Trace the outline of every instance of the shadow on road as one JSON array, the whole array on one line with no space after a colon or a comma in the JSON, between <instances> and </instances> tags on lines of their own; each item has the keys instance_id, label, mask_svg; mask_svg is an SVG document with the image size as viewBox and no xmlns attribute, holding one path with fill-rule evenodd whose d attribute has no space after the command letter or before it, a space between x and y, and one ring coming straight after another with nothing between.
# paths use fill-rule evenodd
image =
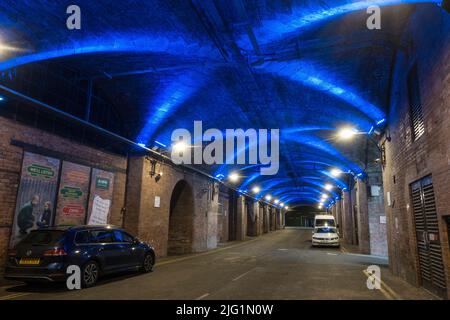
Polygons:
<instances>
[{"instance_id":1,"label":"shadow on road","mask_svg":"<svg viewBox=\"0 0 450 320\"><path fill-rule=\"evenodd\" d=\"M6 292L15 293L55 293L69 291L66 286L66 282L38 282L34 283L25 283L16 285L5 290ZM95 287L100 287L107 284L136 277L139 276L143 276L144 274L137 272L122 272L114 274L106 275L101 277Z\"/></svg>"}]
</instances>

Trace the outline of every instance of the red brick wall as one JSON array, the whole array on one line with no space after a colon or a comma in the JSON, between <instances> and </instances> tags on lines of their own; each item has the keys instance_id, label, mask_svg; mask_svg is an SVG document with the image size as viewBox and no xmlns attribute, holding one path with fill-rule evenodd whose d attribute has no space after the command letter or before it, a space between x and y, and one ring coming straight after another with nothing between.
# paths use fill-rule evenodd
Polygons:
<instances>
[{"instance_id":1,"label":"red brick wall","mask_svg":"<svg viewBox=\"0 0 450 320\"><path fill-rule=\"evenodd\" d=\"M386 205L390 267L393 273L402 277L411 283L419 284L417 251L410 197L410 183L431 174L434 186L443 256L448 280L449 268L449 250L446 226L442 216L450 213L450 96L450 25L438 17L445 13L436 7L418 11L414 13L404 33L403 43L410 43L411 45L400 50L397 56L392 91L388 133L392 138L391 142L385 142L387 164L383 174L383 180L385 196L389 191L391 196L391 206ZM406 75L415 61L418 65L421 98L425 124L425 134L416 141L412 140L406 82ZM443 34L448 36L443 39Z\"/></svg>"},{"instance_id":2,"label":"red brick wall","mask_svg":"<svg viewBox=\"0 0 450 320\"><path fill-rule=\"evenodd\" d=\"M43 131L23 125L15 121L0 117L0 202L2 205L0 211L0 270L3 269L5 261L7 248L9 241L15 208L15 203L20 177L21 166L23 154L23 148L11 144L11 140L16 140L37 147L43 148L82 160L92 166L108 167L120 169L120 172L115 172L114 191L111 212L110 223L121 226L122 222L121 210L124 205L125 184L126 176L124 172L126 169L126 158L85 146L75 142L48 133Z\"/></svg>"}]
</instances>

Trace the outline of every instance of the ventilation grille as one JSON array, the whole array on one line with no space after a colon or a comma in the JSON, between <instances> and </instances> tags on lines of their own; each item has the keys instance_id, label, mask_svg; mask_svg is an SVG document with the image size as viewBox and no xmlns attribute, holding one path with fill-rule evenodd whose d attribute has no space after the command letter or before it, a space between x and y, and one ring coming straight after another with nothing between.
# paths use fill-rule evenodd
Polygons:
<instances>
[{"instance_id":1,"label":"ventilation grille","mask_svg":"<svg viewBox=\"0 0 450 320\"><path fill-rule=\"evenodd\" d=\"M442 251L439 236L439 230L434 193L431 177L427 177L420 181L415 183L411 187L411 191L412 205L414 214L416 235L420 269L420 273L424 286L430 286L440 292L444 292L446 288L446 284L444 267L442 259Z\"/></svg>"},{"instance_id":2,"label":"ventilation grille","mask_svg":"<svg viewBox=\"0 0 450 320\"><path fill-rule=\"evenodd\" d=\"M409 99L410 113L412 132L412 137L414 141L420 138L424 134L425 130L422 108L420 93L420 88L418 76L418 71L417 64L415 64L410 71L408 75L408 95Z\"/></svg>"}]
</instances>

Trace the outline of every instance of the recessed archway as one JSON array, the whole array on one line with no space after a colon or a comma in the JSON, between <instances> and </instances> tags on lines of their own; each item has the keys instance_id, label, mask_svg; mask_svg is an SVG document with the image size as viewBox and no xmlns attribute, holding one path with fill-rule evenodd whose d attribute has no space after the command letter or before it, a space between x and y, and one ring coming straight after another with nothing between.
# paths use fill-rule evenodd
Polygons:
<instances>
[{"instance_id":1,"label":"recessed archway","mask_svg":"<svg viewBox=\"0 0 450 320\"><path fill-rule=\"evenodd\" d=\"M177 255L191 253L192 249L193 221L194 205L192 187L184 180L180 180L175 186L172 192L170 203L169 228L168 237L168 255Z\"/></svg>"}]
</instances>

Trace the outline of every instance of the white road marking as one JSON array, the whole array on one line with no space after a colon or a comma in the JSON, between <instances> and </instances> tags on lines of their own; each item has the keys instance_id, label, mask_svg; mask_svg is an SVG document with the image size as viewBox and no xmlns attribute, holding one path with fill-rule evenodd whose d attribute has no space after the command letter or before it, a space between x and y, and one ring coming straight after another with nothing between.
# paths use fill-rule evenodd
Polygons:
<instances>
[{"instance_id":1,"label":"white road marking","mask_svg":"<svg viewBox=\"0 0 450 320\"><path fill-rule=\"evenodd\" d=\"M196 300L201 300L206 297L210 295L210 293L207 293L195 299Z\"/></svg>"},{"instance_id":2,"label":"white road marking","mask_svg":"<svg viewBox=\"0 0 450 320\"><path fill-rule=\"evenodd\" d=\"M240 275L232 280L234 282L240 279L252 271L253 269L250 270Z\"/></svg>"}]
</instances>

